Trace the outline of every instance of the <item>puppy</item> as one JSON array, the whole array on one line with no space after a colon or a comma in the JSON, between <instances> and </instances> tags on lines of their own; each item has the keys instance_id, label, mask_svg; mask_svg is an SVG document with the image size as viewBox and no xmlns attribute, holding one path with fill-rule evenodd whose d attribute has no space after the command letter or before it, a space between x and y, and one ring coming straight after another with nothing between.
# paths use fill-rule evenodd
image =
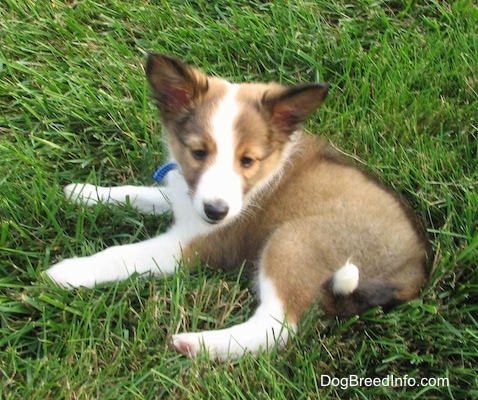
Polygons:
<instances>
[{"instance_id":1,"label":"puppy","mask_svg":"<svg viewBox=\"0 0 478 400\"><path fill-rule=\"evenodd\" d=\"M257 271L259 305L252 317L245 322L225 329L175 335L172 342L176 350L191 357L206 353L217 359L228 359L286 344L290 334L296 331L301 316L316 300L328 314L344 317L355 315L375 306L387 308L416 296L426 279L427 239L408 207L394 194L358 168L344 161L336 151L316 136L304 133L300 126L320 105L328 93L328 85L315 83L287 86L255 83L235 84L206 74L171 56L151 53L146 63L146 74L162 120L170 154L168 170L158 173L166 177L162 187L100 187L87 184L70 184L64 190L69 199L93 205L99 202L121 204L127 201L144 213L160 213L170 210L174 212L174 222L167 232L143 242L111 247L90 256L63 260L47 270L48 276L60 286L91 287L100 283L124 280L134 273L162 276L173 274L179 260L198 260L213 268L236 269L244 263Z\"/></svg>"}]
</instances>

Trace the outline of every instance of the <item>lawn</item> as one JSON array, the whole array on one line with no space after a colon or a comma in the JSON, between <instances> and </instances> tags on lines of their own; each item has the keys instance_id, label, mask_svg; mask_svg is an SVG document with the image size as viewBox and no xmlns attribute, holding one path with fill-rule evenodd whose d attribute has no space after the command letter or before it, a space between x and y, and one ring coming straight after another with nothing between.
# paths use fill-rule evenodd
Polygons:
<instances>
[{"instance_id":1,"label":"lawn","mask_svg":"<svg viewBox=\"0 0 478 400\"><path fill-rule=\"evenodd\" d=\"M476 363L478 350L478 10L474 0L438 1L325 0L288 2L120 0L2 0L0 16L0 399L210 399L478 398ZM152 184L151 174L165 158L160 125L146 85L143 66L147 51L172 53L210 72L236 81L269 80L291 83L320 80L333 84L325 106L307 123L307 129L326 138L406 197L429 231L433 252L430 261L430 278L420 297L387 313L377 309L346 321L327 319L315 305L301 322L299 333L281 353L271 352L229 363L188 359L175 353L168 342L177 331L228 326L243 320L254 311L253 287L246 272L239 275L208 271L199 265L195 274L182 271L166 280L132 277L129 281L88 290L65 290L52 286L41 273L51 264L65 257L90 254L112 244L133 242L156 235L167 227L171 217L144 217L130 207L111 208L101 205L92 209L66 202L61 187L72 181L101 184Z\"/></svg>"}]
</instances>

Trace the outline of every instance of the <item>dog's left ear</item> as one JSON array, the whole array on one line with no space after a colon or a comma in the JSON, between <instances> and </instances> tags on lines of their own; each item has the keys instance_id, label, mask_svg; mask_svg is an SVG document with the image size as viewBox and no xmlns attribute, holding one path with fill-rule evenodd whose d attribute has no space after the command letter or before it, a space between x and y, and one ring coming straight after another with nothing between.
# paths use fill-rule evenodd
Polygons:
<instances>
[{"instance_id":1,"label":"dog's left ear","mask_svg":"<svg viewBox=\"0 0 478 400\"><path fill-rule=\"evenodd\" d=\"M282 88L278 90L274 89L269 92L266 92L262 100L263 105L267 111L274 126L280 131L290 134L294 132L311 114L315 110L322 104L327 95L330 85L317 83L305 84Z\"/></svg>"}]
</instances>

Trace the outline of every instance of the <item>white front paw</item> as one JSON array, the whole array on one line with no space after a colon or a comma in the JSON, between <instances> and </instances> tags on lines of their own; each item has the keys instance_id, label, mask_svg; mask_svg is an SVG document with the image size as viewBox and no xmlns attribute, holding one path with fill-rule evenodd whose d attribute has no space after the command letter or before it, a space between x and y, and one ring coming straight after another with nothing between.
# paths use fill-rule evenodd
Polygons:
<instances>
[{"instance_id":1,"label":"white front paw","mask_svg":"<svg viewBox=\"0 0 478 400\"><path fill-rule=\"evenodd\" d=\"M67 199L71 201L78 202L88 205L94 205L101 201L107 201L109 197L109 191L105 188L97 186L90 184L81 184L73 183L64 187L64 193Z\"/></svg>"},{"instance_id":2,"label":"white front paw","mask_svg":"<svg viewBox=\"0 0 478 400\"><path fill-rule=\"evenodd\" d=\"M44 272L58 285L65 288L74 287L82 287L80 286L91 288L96 284L94 274L91 273L91 264L88 264L85 258L69 258L71 259L66 259L54 265Z\"/></svg>"}]
</instances>

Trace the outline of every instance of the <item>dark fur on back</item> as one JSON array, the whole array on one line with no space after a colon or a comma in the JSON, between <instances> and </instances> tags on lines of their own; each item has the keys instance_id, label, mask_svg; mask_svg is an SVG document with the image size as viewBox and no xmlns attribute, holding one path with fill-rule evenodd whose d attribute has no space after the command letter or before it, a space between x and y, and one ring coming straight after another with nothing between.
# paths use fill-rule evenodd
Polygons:
<instances>
[{"instance_id":1,"label":"dark fur on back","mask_svg":"<svg viewBox=\"0 0 478 400\"><path fill-rule=\"evenodd\" d=\"M395 296L396 289L394 286L367 284L360 285L356 290L349 295L335 295L331 289L331 279L324 286L324 292L321 302L321 306L325 313L332 316L336 316L340 318L347 318L361 314L368 310L378 306L382 307L385 312L403 302Z\"/></svg>"}]
</instances>

